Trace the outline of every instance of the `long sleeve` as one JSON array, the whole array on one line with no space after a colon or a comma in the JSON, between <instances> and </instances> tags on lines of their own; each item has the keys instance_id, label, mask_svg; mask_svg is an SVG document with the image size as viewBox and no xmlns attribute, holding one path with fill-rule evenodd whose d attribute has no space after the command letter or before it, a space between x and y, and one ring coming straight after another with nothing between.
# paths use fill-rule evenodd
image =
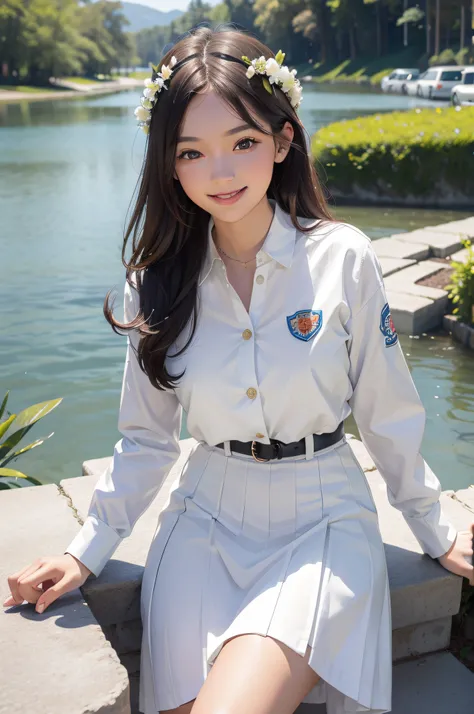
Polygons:
<instances>
[{"instance_id":1,"label":"long sleeve","mask_svg":"<svg viewBox=\"0 0 474 714\"><path fill-rule=\"evenodd\" d=\"M160 391L153 386L140 367L130 344L136 345L138 335L133 331L127 335L127 346L118 419L118 428L123 437L116 443L110 465L101 475L94 490L86 519L82 527L65 552L72 554L98 576L122 539L130 535L135 523L149 506L179 455L179 438L182 410L174 391ZM126 283L124 293L124 318L128 323L138 312L138 293Z\"/></svg>"},{"instance_id":2,"label":"long sleeve","mask_svg":"<svg viewBox=\"0 0 474 714\"><path fill-rule=\"evenodd\" d=\"M357 304L350 320L349 356L350 360L349 378L354 392L348 401L351 408L363 442L387 486L387 494L390 504L401 511L408 525L425 553L435 558L447 552L456 537L456 532L443 513L439 499L441 488L440 482L421 455L420 450L425 427L425 410L413 381L391 318L380 264L372 246L368 245L363 259L357 295Z\"/></svg>"}]
</instances>

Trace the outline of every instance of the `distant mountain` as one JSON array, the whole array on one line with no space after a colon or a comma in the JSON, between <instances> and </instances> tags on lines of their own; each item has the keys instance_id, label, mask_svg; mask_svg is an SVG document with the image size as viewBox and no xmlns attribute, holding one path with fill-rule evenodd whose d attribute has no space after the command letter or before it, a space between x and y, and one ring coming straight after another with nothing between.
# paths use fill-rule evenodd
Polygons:
<instances>
[{"instance_id":1,"label":"distant mountain","mask_svg":"<svg viewBox=\"0 0 474 714\"><path fill-rule=\"evenodd\" d=\"M173 10L165 12L160 11L148 6L127 2L122 2L123 8L123 13L130 23L130 25L126 27L126 31L131 32L136 32L140 30L158 25L163 26L169 25L173 21L184 13L179 10Z\"/></svg>"}]
</instances>

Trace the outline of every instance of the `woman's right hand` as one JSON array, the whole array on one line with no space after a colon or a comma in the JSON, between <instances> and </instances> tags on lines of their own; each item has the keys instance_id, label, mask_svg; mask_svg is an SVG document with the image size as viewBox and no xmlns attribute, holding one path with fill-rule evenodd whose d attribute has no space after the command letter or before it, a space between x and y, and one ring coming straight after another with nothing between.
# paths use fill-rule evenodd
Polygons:
<instances>
[{"instance_id":1,"label":"woman's right hand","mask_svg":"<svg viewBox=\"0 0 474 714\"><path fill-rule=\"evenodd\" d=\"M27 567L8 577L8 582L11 593L2 605L5 607L22 604L25 600L32 604L36 604L36 611L41 613L60 596L82 586L92 572L80 561L70 554L67 553L61 556L40 558Z\"/></svg>"}]
</instances>

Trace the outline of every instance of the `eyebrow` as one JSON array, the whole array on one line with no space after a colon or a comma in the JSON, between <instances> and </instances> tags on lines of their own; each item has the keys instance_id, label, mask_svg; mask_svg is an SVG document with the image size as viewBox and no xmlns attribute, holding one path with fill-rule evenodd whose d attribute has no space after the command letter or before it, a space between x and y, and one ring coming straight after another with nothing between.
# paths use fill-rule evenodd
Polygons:
<instances>
[{"instance_id":1,"label":"eyebrow","mask_svg":"<svg viewBox=\"0 0 474 714\"><path fill-rule=\"evenodd\" d=\"M230 136L232 135L248 129L252 129L254 128L250 125L246 123L237 126L225 132L224 132L223 136ZM188 136L180 136L177 143L184 142L194 142L201 141L200 137Z\"/></svg>"}]
</instances>

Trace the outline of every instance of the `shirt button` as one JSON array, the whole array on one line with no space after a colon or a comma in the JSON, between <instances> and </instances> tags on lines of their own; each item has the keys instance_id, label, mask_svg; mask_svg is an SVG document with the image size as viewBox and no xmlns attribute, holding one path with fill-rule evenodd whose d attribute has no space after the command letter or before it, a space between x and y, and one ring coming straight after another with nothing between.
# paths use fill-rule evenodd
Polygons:
<instances>
[{"instance_id":1,"label":"shirt button","mask_svg":"<svg viewBox=\"0 0 474 714\"><path fill-rule=\"evenodd\" d=\"M248 398L253 399L257 396L257 392L255 388L248 388L246 392Z\"/></svg>"},{"instance_id":2,"label":"shirt button","mask_svg":"<svg viewBox=\"0 0 474 714\"><path fill-rule=\"evenodd\" d=\"M242 336L244 340L249 340L252 336L252 331L248 329L246 329L242 332Z\"/></svg>"},{"instance_id":3,"label":"shirt button","mask_svg":"<svg viewBox=\"0 0 474 714\"><path fill-rule=\"evenodd\" d=\"M264 434L258 432L255 436L257 437L255 438L264 438Z\"/></svg>"},{"instance_id":4,"label":"shirt button","mask_svg":"<svg viewBox=\"0 0 474 714\"><path fill-rule=\"evenodd\" d=\"M258 276L257 274L256 280L257 284L262 284L264 281L264 276L260 274Z\"/></svg>"}]
</instances>

